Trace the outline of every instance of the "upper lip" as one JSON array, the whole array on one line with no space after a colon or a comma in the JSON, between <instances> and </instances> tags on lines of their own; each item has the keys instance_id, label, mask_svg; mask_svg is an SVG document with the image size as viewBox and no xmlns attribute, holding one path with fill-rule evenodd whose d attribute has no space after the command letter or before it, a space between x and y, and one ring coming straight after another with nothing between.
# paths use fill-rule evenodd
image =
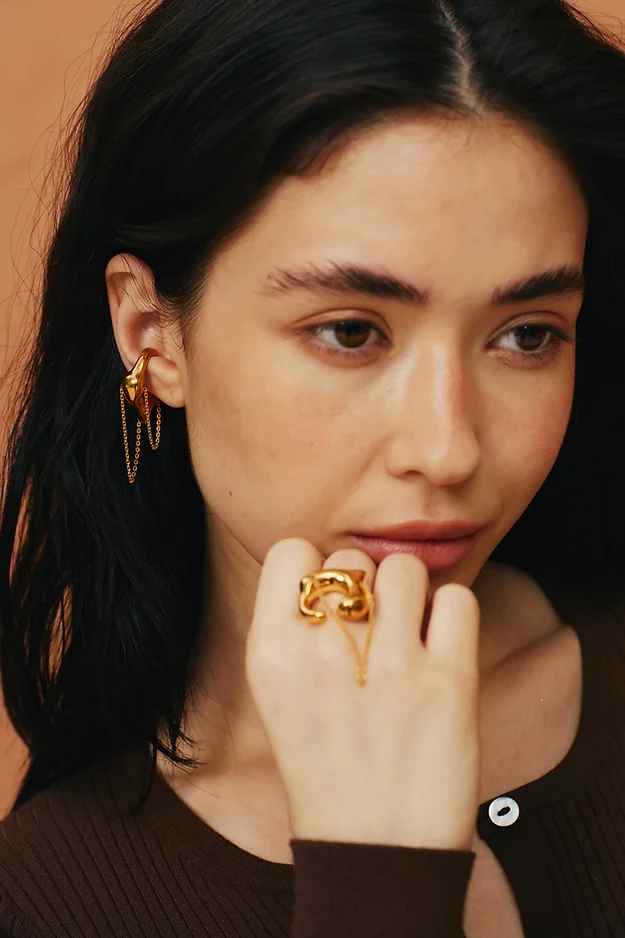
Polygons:
<instances>
[{"instance_id":1,"label":"upper lip","mask_svg":"<svg viewBox=\"0 0 625 938\"><path fill-rule=\"evenodd\" d=\"M437 522L425 520L416 520L364 531L355 531L351 534L373 538L396 540L420 541L425 540L450 540L465 537L476 533L483 525L477 523L460 521L453 521Z\"/></svg>"}]
</instances>

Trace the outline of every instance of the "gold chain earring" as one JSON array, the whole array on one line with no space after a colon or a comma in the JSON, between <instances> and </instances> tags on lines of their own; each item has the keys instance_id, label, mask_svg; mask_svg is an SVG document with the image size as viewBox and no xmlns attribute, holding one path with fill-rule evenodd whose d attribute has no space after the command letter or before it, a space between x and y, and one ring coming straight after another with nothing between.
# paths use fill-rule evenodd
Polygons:
<instances>
[{"instance_id":1,"label":"gold chain earring","mask_svg":"<svg viewBox=\"0 0 625 938\"><path fill-rule=\"evenodd\" d=\"M139 357L120 385L120 399L125 458L128 477L131 484L135 481L138 467L141 439L142 423L147 426L148 439L152 450L156 450L160 444L161 424L161 401L144 387L145 372L148 361L156 353L156 349L146 348ZM139 415L136 427L135 450L133 462L131 467L125 407L126 402L135 407ZM155 435L152 434L151 419L151 412L155 404L157 413Z\"/></svg>"}]
</instances>

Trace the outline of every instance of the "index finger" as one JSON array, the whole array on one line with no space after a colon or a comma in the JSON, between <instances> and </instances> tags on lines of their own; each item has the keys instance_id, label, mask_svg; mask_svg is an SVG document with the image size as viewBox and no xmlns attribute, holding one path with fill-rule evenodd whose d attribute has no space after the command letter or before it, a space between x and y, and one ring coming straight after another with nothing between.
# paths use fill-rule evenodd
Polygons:
<instances>
[{"instance_id":1,"label":"index finger","mask_svg":"<svg viewBox=\"0 0 625 938\"><path fill-rule=\"evenodd\" d=\"M300 581L305 576L322 568L324 558L311 543L302 538L287 538L275 543L266 554L259 580L252 623L261 624L265 634L276 636L292 625L294 621L300 619L299 602Z\"/></svg>"}]
</instances>

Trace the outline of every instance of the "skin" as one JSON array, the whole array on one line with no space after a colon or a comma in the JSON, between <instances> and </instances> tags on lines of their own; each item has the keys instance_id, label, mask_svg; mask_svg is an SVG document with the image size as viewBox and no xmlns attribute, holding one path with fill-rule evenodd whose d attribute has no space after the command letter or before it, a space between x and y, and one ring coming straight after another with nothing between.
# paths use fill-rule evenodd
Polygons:
<instances>
[{"instance_id":1,"label":"skin","mask_svg":"<svg viewBox=\"0 0 625 938\"><path fill-rule=\"evenodd\" d=\"M194 469L208 509L213 603L206 613L206 645L197 663L197 688L186 729L201 743L193 753L210 762L190 779L161 765L161 772L201 817L252 853L288 863L290 835L458 848L471 844L478 790L477 714L483 698L478 680L558 627L553 614L522 578L487 564L491 552L527 506L554 464L569 418L574 382L574 337L581 292L494 306L492 292L554 267L582 265L587 223L584 199L563 160L522 127L500 117L451 121L421 116L376 126L346 143L319 172L283 181L255 218L215 259L200 311L186 340L144 303L152 292L150 273L137 258L115 257L106 272L113 327L121 357L128 369L147 345L158 350L148 365L146 386L169 407L186 407ZM294 607L299 577L323 565L364 568L379 603L367 688L356 687L349 648L335 628L310 629ZM469 556L454 568L431 575L416 557L393 554L377 566L351 543L349 532L416 519L475 521L482 527ZM310 265L355 264L401 278L428 295L421 303L319 290L277 291L277 271ZM382 331L362 332L363 347L354 359L330 354L341 342L330 327L315 337L305 329L345 319L366 320ZM529 325L559 329L567 340L544 340L544 355L529 354L510 329ZM525 623L497 614L503 598L528 594L535 616ZM423 814L441 818L439 799L456 805L454 825L424 826ZM425 646L417 639L427 594L436 596ZM478 634L477 598L487 611ZM393 770L372 775L371 768L387 762ZM461 779L457 788L440 788L448 777ZM498 698L524 684L519 676ZM406 736L419 742L404 754ZM414 803L433 809L415 816Z\"/></svg>"}]
</instances>

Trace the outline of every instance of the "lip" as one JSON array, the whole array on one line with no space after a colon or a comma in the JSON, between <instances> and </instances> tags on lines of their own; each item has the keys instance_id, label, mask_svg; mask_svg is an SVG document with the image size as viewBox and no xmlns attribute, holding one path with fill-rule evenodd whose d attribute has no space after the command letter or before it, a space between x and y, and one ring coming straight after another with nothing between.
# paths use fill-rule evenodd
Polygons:
<instances>
[{"instance_id":1,"label":"lip","mask_svg":"<svg viewBox=\"0 0 625 938\"><path fill-rule=\"evenodd\" d=\"M478 525L461 522L438 523L428 522L412 522L372 532L350 534L353 545L362 550L378 565L386 556L395 553L408 553L418 556L425 564L431 573L443 571L452 568L466 558L473 548L480 529Z\"/></svg>"},{"instance_id":2,"label":"lip","mask_svg":"<svg viewBox=\"0 0 625 938\"><path fill-rule=\"evenodd\" d=\"M467 521L457 521L437 522L425 520L416 520L380 528L350 532L355 535L363 537L397 541L416 541L460 539L477 533L484 525Z\"/></svg>"}]
</instances>

